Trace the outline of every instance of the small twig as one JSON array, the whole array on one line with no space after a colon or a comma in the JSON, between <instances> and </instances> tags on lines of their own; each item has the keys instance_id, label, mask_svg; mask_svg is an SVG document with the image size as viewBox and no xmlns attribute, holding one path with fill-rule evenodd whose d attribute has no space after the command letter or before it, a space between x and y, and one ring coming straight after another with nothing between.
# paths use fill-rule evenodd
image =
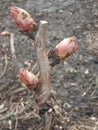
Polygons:
<instances>
[{"instance_id":1,"label":"small twig","mask_svg":"<svg viewBox=\"0 0 98 130\"><path fill-rule=\"evenodd\" d=\"M14 94L18 93L27 89L26 87L22 87L24 88L15 89L14 91L10 92L10 94Z\"/></svg>"},{"instance_id":2,"label":"small twig","mask_svg":"<svg viewBox=\"0 0 98 130\"><path fill-rule=\"evenodd\" d=\"M1 79L3 76L4 76L7 69L8 64L7 55L5 52L5 66L3 71L0 76Z\"/></svg>"},{"instance_id":3,"label":"small twig","mask_svg":"<svg viewBox=\"0 0 98 130\"><path fill-rule=\"evenodd\" d=\"M98 128L98 121L97 119L95 126L93 130L97 130Z\"/></svg>"},{"instance_id":4,"label":"small twig","mask_svg":"<svg viewBox=\"0 0 98 130\"><path fill-rule=\"evenodd\" d=\"M26 102L25 103L26 105L22 108L20 109L22 110L16 110L18 111L12 110L10 111L5 114L3 114L0 118L0 122L1 122L12 117L16 117L20 115L25 111L29 109L30 109L30 108L32 105L32 99L31 99Z\"/></svg>"},{"instance_id":5,"label":"small twig","mask_svg":"<svg viewBox=\"0 0 98 130\"><path fill-rule=\"evenodd\" d=\"M15 126L15 130L17 130L18 122L18 118L16 118Z\"/></svg>"},{"instance_id":6,"label":"small twig","mask_svg":"<svg viewBox=\"0 0 98 130\"><path fill-rule=\"evenodd\" d=\"M12 32L10 35L10 40L11 50L11 54L14 55L15 53L14 40L14 34Z\"/></svg>"},{"instance_id":7,"label":"small twig","mask_svg":"<svg viewBox=\"0 0 98 130\"><path fill-rule=\"evenodd\" d=\"M1 114L7 111L8 109L9 108L4 108L0 110L0 114Z\"/></svg>"},{"instance_id":8,"label":"small twig","mask_svg":"<svg viewBox=\"0 0 98 130\"><path fill-rule=\"evenodd\" d=\"M51 130L51 129L53 122L53 113L51 108L49 111L48 109L48 111L45 115L45 122L44 129L42 130Z\"/></svg>"},{"instance_id":9,"label":"small twig","mask_svg":"<svg viewBox=\"0 0 98 130\"><path fill-rule=\"evenodd\" d=\"M35 111L34 109L33 111L26 114L18 117L18 119L27 119L36 118L36 117L40 118L40 117Z\"/></svg>"},{"instance_id":10,"label":"small twig","mask_svg":"<svg viewBox=\"0 0 98 130\"><path fill-rule=\"evenodd\" d=\"M11 52L12 56L13 70L14 74L17 75L18 69L17 57L16 57L14 43L14 34L12 32L10 35L10 40Z\"/></svg>"}]
</instances>

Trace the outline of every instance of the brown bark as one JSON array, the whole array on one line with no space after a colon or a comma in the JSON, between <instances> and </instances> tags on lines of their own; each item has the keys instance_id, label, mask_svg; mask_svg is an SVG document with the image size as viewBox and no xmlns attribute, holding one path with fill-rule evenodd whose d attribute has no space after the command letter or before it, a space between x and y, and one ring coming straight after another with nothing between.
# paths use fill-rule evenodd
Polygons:
<instances>
[{"instance_id":1,"label":"brown bark","mask_svg":"<svg viewBox=\"0 0 98 130\"><path fill-rule=\"evenodd\" d=\"M45 21L40 21L39 29L36 35L35 42L35 46L37 55L38 65L40 73L41 84L39 88L38 86L37 95L37 101L39 105L40 105L46 102L50 94L51 86L51 68L46 52L46 34L47 22Z\"/></svg>"}]
</instances>

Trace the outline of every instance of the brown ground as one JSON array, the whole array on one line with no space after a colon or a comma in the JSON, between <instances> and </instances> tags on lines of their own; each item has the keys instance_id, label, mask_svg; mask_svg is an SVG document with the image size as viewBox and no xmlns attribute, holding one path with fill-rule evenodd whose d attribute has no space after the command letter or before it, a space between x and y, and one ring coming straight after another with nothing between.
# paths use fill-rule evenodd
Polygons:
<instances>
[{"instance_id":1,"label":"brown ground","mask_svg":"<svg viewBox=\"0 0 98 130\"><path fill-rule=\"evenodd\" d=\"M9 11L9 7L13 5L23 8L29 12L37 21L42 20L47 20L49 24L48 23L47 41L48 47L53 47L61 40L65 38L73 35L77 35L77 41L79 45L78 51L73 55L68 58L65 62L60 64L53 68L52 75L52 84L53 88L57 93L56 98L57 104L61 104L61 113L63 117L63 121L61 121L59 117L55 117L54 121L52 125L52 130L98 130L98 48L97 50L98 44L98 0L46 0L38 0L34 1L30 0L0 0L0 32L6 30L14 33L15 37L15 44L16 54L20 68L26 66L26 62L31 63L31 69L36 61L36 55L35 50L32 46L31 41L25 36L20 33L11 19ZM14 113L24 107L29 100L32 95L33 94L23 87L20 82L16 79L12 69L13 68L12 64L12 60L10 48L10 43L9 38L0 38L0 51L2 48L6 49L7 59L8 64L5 73L0 80L0 120L8 114L14 111ZM15 116L11 116L7 119L0 122L0 130L40 130L43 125L44 120L43 116L40 118L34 116L33 112L34 107L32 102L31 106L20 115ZM0 74L2 75L4 69L5 63L5 58L6 58L4 54L0 53Z\"/></svg>"}]
</instances>

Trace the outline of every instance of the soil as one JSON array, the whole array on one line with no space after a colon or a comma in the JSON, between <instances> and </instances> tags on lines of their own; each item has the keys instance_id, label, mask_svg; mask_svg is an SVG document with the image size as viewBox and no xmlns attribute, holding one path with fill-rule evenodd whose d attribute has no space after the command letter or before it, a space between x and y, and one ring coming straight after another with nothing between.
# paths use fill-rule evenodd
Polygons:
<instances>
[{"instance_id":1,"label":"soil","mask_svg":"<svg viewBox=\"0 0 98 130\"><path fill-rule=\"evenodd\" d=\"M32 45L32 40L22 34L18 30L10 16L10 12L9 8L14 5L22 8L28 11L39 24L39 20L44 20L48 21L47 42L47 48L54 48L58 42L65 38L75 35L77 37L78 49L74 54L69 57L62 63L52 68L52 88L56 93L55 100L54 104L59 104L59 109L61 109L61 114L64 120L62 122L59 117L55 117L51 130L98 130L98 0L34 0L26 0L28 1L20 0L0 0L0 32L6 30L14 34L15 49L19 67L28 67L30 64L31 71L36 61L36 54L35 49ZM0 37L0 75L4 74L0 79L0 130L41 130L41 126L43 129L44 118L42 115L39 119L36 115L34 118L34 111L33 100L31 107L22 113L16 116L10 116L1 121L1 118L10 113L14 110L14 112L21 110L30 99L32 97L32 93L22 85L17 76L15 75L10 47L10 37ZM6 55L2 52L6 50ZM6 61L6 56L7 58L7 64ZM5 72L3 71L5 67Z\"/></svg>"}]
</instances>

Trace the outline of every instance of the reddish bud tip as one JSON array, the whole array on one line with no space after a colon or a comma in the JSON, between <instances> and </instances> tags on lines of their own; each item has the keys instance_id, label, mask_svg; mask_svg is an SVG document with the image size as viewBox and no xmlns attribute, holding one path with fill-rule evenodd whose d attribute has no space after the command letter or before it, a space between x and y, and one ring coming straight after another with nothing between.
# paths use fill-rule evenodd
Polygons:
<instances>
[{"instance_id":1,"label":"reddish bud tip","mask_svg":"<svg viewBox=\"0 0 98 130\"><path fill-rule=\"evenodd\" d=\"M25 68L21 68L19 73L19 77L22 82L29 88L33 88L34 86L34 89L36 85L37 86L39 82L38 77L37 79L37 75L36 77L32 72L28 72L30 71L23 69Z\"/></svg>"},{"instance_id":2,"label":"reddish bud tip","mask_svg":"<svg viewBox=\"0 0 98 130\"><path fill-rule=\"evenodd\" d=\"M32 28L37 27L37 25L33 19L28 12L21 8L15 6L11 6L13 7L10 7L10 12L11 16L16 24L20 30L28 30Z\"/></svg>"},{"instance_id":3,"label":"reddish bud tip","mask_svg":"<svg viewBox=\"0 0 98 130\"><path fill-rule=\"evenodd\" d=\"M0 36L10 36L10 33L8 31L4 31L0 33Z\"/></svg>"},{"instance_id":4,"label":"reddish bud tip","mask_svg":"<svg viewBox=\"0 0 98 130\"><path fill-rule=\"evenodd\" d=\"M3 54L7 53L6 52L6 50L2 48L1 50L0 48L0 53Z\"/></svg>"},{"instance_id":5,"label":"reddish bud tip","mask_svg":"<svg viewBox=\"0 0 98 130\"><path fill-rule=\"evenodd\" d=\"M56 53L60 58L61 56L61 59L64 59L75 52L77 50L78 46L75 42L76 38L77 37L73 36L68 38L67 38L62 41L59 43L57 45L55 49Z\"/></svg>"}]
</instances>

